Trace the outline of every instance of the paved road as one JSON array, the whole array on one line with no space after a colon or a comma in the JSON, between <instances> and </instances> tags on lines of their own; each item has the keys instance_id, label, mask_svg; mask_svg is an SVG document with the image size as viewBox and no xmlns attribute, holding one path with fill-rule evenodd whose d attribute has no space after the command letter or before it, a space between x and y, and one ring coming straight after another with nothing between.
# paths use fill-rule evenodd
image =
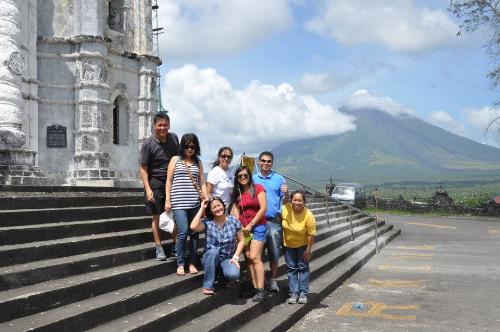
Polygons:
<instances>
[{"instance_id":1,"label":"paved road","mask_svg":"<svg viewBox=\"0 0 500 332\"><path fill-rule=\"evenodd\" d=\"M382 216L386 221L402 229L402 234L373 258L359 271L293 327L290 331L357 331L500 331L500 219L421 217L393 216Z\"/></svg>"}]
</instances>

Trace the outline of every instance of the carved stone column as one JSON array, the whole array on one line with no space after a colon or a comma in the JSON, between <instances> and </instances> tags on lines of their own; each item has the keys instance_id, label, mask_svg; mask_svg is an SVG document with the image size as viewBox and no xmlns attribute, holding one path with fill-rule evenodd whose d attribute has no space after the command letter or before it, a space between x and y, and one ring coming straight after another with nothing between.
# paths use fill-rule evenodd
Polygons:
<instances>
[{"instance_id":1,"label":"carved stone column","mask_svg":"<svg viewBox=\"0 0 500 332\"><path fill-rule=\"evenodd\" d=\"M26 61L21 51L18 43L21 36L20 8L17 0L0 0L0 149L13 149L20 148L25 142L26 136L22 129L22 111L21 111L23 100L20 88L21 80L21 75L24 71L26 66Z\"/></svg>"},{"instance_id":2,"label":"carved stone column","mask_svg":"<svg viewBox=\"0 0 500 332\"><path fill-rule=\"evenodd\" d=\"M26 135L22 129L23 114L22 113L23 99L21 91L21 76L26 68L26 61L19 44L21 37L21 13L19 0L0 0L0 184L15 185L37 185L44 184L46 180L35 165L36 159L36 152L20 149L26 143Z\"/></svg>"},{"instance_id":3,"label":"carved stone column","mask_svg":"<svg viewBox=\"0 0 500 332\"><path fill-rule=\"evenodd\" d=\"M160 61L158 58L150 56L140 56L140 81L138 101L139 131L139 135L138 139L140 148L145 140L152 135L153 124L152 123L153 118L158 110L158 99L156 95L156 86L158 77L157 76L156 68Z\"/></svg>"},{"instance_id":4,"label":"carved stone column","mask_svg":"<svg viewBox=\"0 0 500 332\"><path fill-rule=\"evenodd\" d=\"M107 49L105 45L95 42L87 44L92 48L96 48L100 51L96 53L88 52L81 52L82 56L77 66L79 70L77 79L80 83L76 93L75 153L74 158L75 169L73 181L73 185L113 186L115 173L110 167L110 157L109 152L111 139L110 126L111 103L109 101L110 89L107 76L108 71L105 56Z\"/></svg>"}]
</instances>

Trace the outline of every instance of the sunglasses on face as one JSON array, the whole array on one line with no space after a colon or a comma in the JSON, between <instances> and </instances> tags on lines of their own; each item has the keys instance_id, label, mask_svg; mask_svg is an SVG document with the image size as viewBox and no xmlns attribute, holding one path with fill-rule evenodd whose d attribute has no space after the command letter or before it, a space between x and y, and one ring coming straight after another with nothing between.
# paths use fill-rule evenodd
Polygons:
<instances>
[{"instance_id":1,"label":"sunglasses on face","mask_svg":"<svg viewBox=\"0 0 500 332\"><path fill-rule=\"evenodd\" d=\"M231 155L227 155L224 154L220 155L220 158L230 160L232 160L232 156Z\"/></svg>"},{"instance_id":2,"label":"sunglasses on face","mask_svg":"<svg viewBox=\"0 0 500 332\"><path fill-rule=\"evenodd\" d=\"M192 150L196 150L196 146L194 145L187 145L186 144L185 149Z\"/></svg>"},{"instance_id":3,"label":"sunglasses on face","mask_svg":"<svg viewBox=\"0 0 500 332\"><path fill-rule=\"evenodd\" d=\"M244 179L249 178L249 175L245 173L243 173L238 175L237 174L237 179Z\"/></svg>"},{"instance_id":4,"label":"sunglasses on face","mask_svg":"<svg viewBox=\"0 0 500 332\"><path fill-rule=\"evenodd\" d=\"M272 160L260 159L260 162L265 163L273 164L272 163L273 161Z\"/></svg>"}]
</instances>

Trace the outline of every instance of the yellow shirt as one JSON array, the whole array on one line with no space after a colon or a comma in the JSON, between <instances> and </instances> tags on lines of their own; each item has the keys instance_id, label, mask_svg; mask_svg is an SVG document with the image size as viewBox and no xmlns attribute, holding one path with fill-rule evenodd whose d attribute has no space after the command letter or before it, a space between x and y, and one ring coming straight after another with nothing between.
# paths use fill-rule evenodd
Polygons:
<instances>
[{"instance_id":1,"label":"yellow shirt","mask_svg":"<svg viewBox=\"0 0 500 332\"><path fill-rule=\"evenodd\" d=\"M282 208L282 214L283 242L285 247L294 248L298 248L307 245L307 237L316 235L316 223L315 218L311 211L306 208L299 214L294 212L290 203L286 203Z\"/></svg>"}]
</instances>

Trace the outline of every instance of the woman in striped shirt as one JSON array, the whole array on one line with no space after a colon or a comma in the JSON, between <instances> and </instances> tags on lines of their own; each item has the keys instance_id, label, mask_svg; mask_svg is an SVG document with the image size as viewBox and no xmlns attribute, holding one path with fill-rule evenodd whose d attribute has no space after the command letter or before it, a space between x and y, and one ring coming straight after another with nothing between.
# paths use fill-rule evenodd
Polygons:
<instances>
[{"instance_id":1,"label":"woman in striped shirt","mask_svg":"<svg viewBox=\"0 0 500 332\"><path fill-rule=\"evenodd\" d=\"M198 139L195 134L190 133L185 135L181 138L179 156L174 156L170 161L167 172L165 211L170 212L172 209L176 226L178 231L176 244L177 262L177 275L185 275L185 266L186 262L185 253L186 240L189 232L190 237L189 242L189 271L192 275L197 273L196 262L198 242L198 233L190 232L190 224L195 216L200 205L200 199L207 197L205 179L204 179L202 162L199 158L200 154L200 147Z\"/></svg>"}]
</instances>

